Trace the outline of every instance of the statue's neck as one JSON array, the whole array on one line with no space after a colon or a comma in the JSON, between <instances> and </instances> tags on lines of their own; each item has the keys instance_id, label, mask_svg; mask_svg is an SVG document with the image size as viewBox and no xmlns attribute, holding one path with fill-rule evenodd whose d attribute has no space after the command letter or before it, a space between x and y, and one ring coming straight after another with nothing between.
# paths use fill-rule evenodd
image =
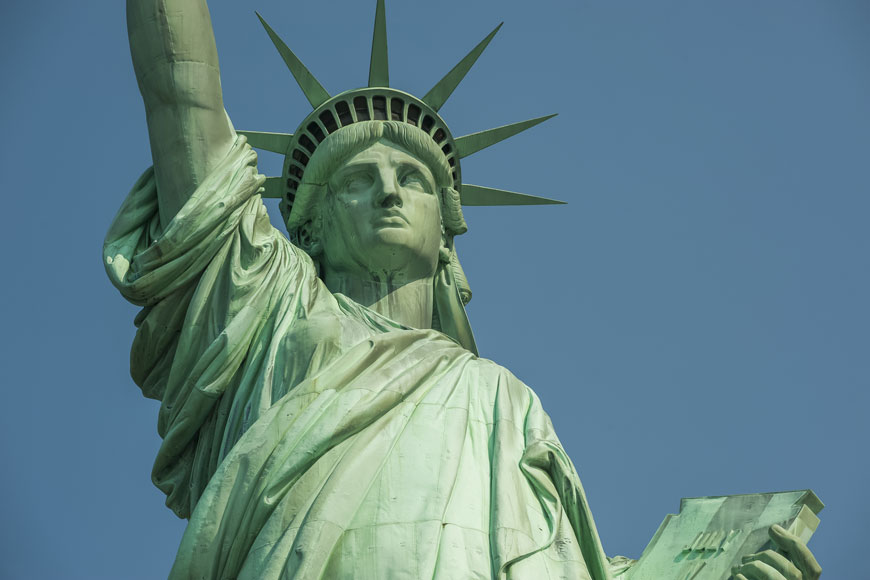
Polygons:
<instances>
[{"instance_id":1,"label":"statue's neck","mask_svg":"<svg viewBox=\"0 0 870 580\"><path fill-rule=\"evenodd\" d=\"M334 293L340 293L365 306L395 321L412 328L425 329L431 328L433 312L433 277L428 277L410 281L397 281L393 276L377 277L361 277L344 273L327 271L323 273L323 280L329 290Z\"/></svg>"}]
</instances>

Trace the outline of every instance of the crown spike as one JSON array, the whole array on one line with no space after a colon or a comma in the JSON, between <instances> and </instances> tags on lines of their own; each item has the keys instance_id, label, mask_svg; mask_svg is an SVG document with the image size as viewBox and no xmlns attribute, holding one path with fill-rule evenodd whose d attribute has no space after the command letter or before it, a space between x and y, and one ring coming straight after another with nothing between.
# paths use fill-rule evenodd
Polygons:
<instances>
[{"instance_id":1,"label":"crown spike","mask_svg":"<svg viewBox=\"0 0 870 580\"><path fill-rule=\"evenodd\" d=\"M461 205L466 206L493 206L516 205L540 205L567 204L562 201L509 191L480 186L469 184L462 184L460 192Z\"/></svg>"},{"instance_id":2,"label":"crown spike","mask_svg":"<svg viewBox=\"0 0 870 580\"><path fill-rule=\"evenodd\" d=\"M277 133L236 130L237 133L246 137L248 142L252 147L286 155L289 151L293 135L284 133Z\"/></svg>"},{"instance_id":3,"label":"crown spike","mask_svg":"<svg viewBox=\"0 0 870 580\"><path fill-rule=\"evenodd\" d=\"M389 75L385 5L384 0L377 0L374 30L372 44L368 87L389 87Z\"/></svg>"},{"instance_id":4,"label":"crown spike","mask_svg":"<svg viewBox=\"0 0 870 580\"><path fill-rule=\"evenodd\" d=\"M421 99L437 111L441 108L456 88L464 78L479 57L502 26L503 21L479 43Z\"/></svg>"},{"instance_id":5,"label":"crown spike","mask_svg":"<svg viewBox=\"0 0 870 580\"><path fill-rule=\"evenodd\" d=\"M293 75L312 107L316 108L331 97L319 82L298 58L280 38L257 11L255 12L261 23L289 69Z\"/></svg>"},{"instance_id":6,"label":"crown spike","mask_svg":"<svg viewBox=\"0 0 870 580\"><path fill-rule=\"evenodd\" d=\"M521 132L556 116L556 114L552 114L483 131L460 137L455 139L457 154L461 159L503 140L513 136Z\"/></svg>"}]
</instances>

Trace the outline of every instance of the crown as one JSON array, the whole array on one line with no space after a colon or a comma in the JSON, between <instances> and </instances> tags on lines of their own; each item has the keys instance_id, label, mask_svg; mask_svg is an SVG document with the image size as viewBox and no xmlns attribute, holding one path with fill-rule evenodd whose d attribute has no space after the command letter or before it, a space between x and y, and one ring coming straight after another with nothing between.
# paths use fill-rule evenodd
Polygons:
<instances>
[{"instance_id":1,"label":"crown","mask_svg":"<svg viewBox=\"0 0 870 580\"><path fill-rule=\"evenodd\" d=\"M479 43L430 90L421 98L390 87L384 0L377 1L368 83L367 87L350 90L331 96L258 12L258 17L276 48L313 108L293 134L251 131L239 131L253 147L285 155L282 177L267 177L262 197L282 199L281 211L287 223L308 162L318 146L331 134L346 126L362 121L389 120L407 123L428 134L442 151L451 170L454 189L458 190L461 204L471 206L562 204L566 202L516 192L462 183L460 160L555 116L548 115L454 138L438 111L448 99L501 27L501 23Z\"/></svg>"}]
</instances>

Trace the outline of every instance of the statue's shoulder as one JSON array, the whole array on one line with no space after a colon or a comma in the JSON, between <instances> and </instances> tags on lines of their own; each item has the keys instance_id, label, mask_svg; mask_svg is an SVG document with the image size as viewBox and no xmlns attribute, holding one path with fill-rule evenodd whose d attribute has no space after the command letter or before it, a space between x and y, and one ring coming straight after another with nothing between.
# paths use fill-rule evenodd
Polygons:
<instances>
[{"instance_id":1,"label":"statue's shoulder","mask_svg":"<svg viewBox=\"0 0 870 580\"><path fill-rule=\"evenodd\" d=\"M472 356L468 363L469 372L474 373L479 387L495 396L506 396L510 398L513 405L527 408L532 405L539 405L539 400L533 389L521 380L508 368L490 359Z\"/></svg>"}]
</instances>

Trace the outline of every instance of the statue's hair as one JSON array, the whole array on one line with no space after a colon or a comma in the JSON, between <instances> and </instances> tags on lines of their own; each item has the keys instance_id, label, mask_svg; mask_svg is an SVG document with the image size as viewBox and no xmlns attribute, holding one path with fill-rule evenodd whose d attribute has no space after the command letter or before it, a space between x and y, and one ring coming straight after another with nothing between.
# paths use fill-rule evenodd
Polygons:
<instances>
[{"instance_id":1,"label":"statue's hair","mask_svg":"<svg viewBox=\"0 0 870 580\"><path fill-rule=\"evenodd\" d=\"M381 140L387 141L403 148L423 162L432 172L440 199L442 227L446 238L446 248L442 248L439 258L453 273L462 302L467 304L471 297L471 291L454 249L453 237L464 233L468 230L461 208L460 195L454 187L451 168L444 154L428 133L402 121L363 121L346 126L331 134L317 146L305 170L303 180L299 187L286 225L291 240L298 245L302 235L299 229L308 222L320 224L319 203L326 197L329 177L353 156Z\"/></svg>"},{"instance_id":2,"label":"statue's hair","mask_svg":"<svg viewBox=\"0 0 870 580\"><path fill-rule=\"evenodd\" d=\"M305 170L304 178L297 191L293 206L286 224L292 240L297 229L315 216L318 204L326 193L326 186L331 175L353 156L379 141L384 140L400 146L422 161L432 172L440 199L443 226L449 237L465 233L467 226L462 214L459 195L453 187L452 172L444 154L428 134L407 123L395 121L362 121L342 128L329 136L317 146Z\"/></svg>"}]
</instances>

